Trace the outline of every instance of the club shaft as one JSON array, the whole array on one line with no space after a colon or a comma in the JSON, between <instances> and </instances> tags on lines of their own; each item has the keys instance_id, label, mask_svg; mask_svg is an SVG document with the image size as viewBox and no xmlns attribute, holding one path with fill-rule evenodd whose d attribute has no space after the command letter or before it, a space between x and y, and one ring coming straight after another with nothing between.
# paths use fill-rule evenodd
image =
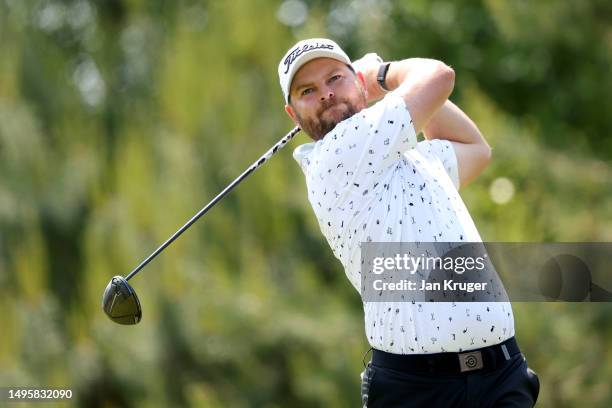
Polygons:
<instances>
[{"instance_id":1,"label":"club shaft","mask_svg":"<svg viewBox=\"0 0 612 408\"><path fill-rule=\"evenodd\" d=\"M295 127L281 139L271 148L215 197L167 240L137 266L125 279L128 280L134 276L176 239L203 215L245 178L271 158L275 153L283 147L300 131L300 127Z\"/></svg>"}]
</instances>

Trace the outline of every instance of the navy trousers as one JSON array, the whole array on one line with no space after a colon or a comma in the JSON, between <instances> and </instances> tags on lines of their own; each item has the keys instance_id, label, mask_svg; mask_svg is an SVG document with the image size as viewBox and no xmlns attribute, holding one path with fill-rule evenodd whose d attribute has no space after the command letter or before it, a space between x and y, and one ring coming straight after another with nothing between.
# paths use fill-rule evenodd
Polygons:
<instances>
[{"instance_id":1,"label":"navy trousers","mask_svg":"<svg viewBox=\"0 0 612 408\"><path fill-rule=\"evenodd\" d=\"M523 353L517 353L494 367L465 372L448 373L413 372L408 368L399 370L397 366L392 368L372 364L371 360L362 374L361 393L363 407L378 408L407 408L412 407L435 408L440 407L459 408L486 407L507 408L526 408L534 406L539 393L540 385L537 374L529 368Z\"/></svg>"}]
</instances>

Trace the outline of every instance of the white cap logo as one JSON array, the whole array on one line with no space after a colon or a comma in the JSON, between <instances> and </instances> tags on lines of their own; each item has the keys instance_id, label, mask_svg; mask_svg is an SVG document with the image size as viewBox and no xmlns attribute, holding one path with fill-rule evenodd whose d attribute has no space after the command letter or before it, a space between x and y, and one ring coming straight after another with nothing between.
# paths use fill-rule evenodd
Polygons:
<instances>
[{"instance_id":1,"label":"white cap logo","mask_svg":"<svg viewBox=\"0 0 612 408\"><path fill-rule=\"evenodd\" d=\"M346 53L332 40L320 38L311 38L313 39L302 40L289 49L285 55L280 61L278 69L280 84L286 101L288 104L291 83L294 76L301 66L314 59L324 57L336 59L347 64L352 64Z\"/></svg>"}]
</instances>

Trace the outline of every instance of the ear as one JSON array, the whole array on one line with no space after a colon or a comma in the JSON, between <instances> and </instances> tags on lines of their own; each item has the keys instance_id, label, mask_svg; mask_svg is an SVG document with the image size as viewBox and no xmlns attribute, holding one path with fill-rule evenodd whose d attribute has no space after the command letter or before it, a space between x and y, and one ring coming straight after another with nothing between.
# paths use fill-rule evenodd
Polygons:
<instances>
[{"instance_id":1,"label":"ear","mask_svg":"<svg viewBox=\"0 0 612 408\"><path fill-rule=\"evenodd\" d=\"M357 71L356 74L357 79L364 91L366 98L367 100L368 94L365 78L363 72L359 71Z\"/></svg>"},{"instance_id":2,"label":"ear","mask_svg":"<svg viewBox=\"0 0 612 408\"><path fill-rule=\"evenodd\" d=\"M356 74L357 77L362 86L365 88L365 78L363 72L359 71L357 71Z\"/></svg>"},{"instance_id":3,"label":"ear","mask_svg":"<svg viewBox=\"0 0 612 408\"><path fill-rule=\"evenodd\" d=\"M297 118L297 116L292 106L288 104L286 104L285 107L285 111L288 115L293 121L296 125L299 125Z\"/></svg>"}]
</instances>

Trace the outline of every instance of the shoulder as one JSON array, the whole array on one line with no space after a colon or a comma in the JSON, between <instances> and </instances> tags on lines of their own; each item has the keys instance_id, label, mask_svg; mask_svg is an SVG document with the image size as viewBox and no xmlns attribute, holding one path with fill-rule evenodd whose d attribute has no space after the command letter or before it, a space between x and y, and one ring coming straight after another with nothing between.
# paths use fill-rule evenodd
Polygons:
<instances>
[{"instance_id":1,"label":"shoulder","mask_svg":"<svg viewBox=\"0 0 612 408\"><path fill-rule=\"evenodd\" d=\"M366 117L380 115L386 112L391 111L397 110L403 113L408 113L404 99L396 92L391 92L386 94L384 98L367 108L362 111Z\"/></svg>"}]
</instances>

